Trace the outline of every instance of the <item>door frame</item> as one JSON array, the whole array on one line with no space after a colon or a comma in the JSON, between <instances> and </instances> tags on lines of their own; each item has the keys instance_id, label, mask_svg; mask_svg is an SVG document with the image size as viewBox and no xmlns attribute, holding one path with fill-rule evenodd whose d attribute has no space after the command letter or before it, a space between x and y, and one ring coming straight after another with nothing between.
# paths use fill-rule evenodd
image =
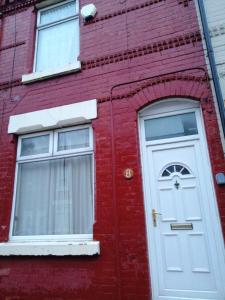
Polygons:
<instances>
[{"instance_id":1,"label":"door frame","mask_svg":"<svg viewBox=\"0 0 225 300\"><path fill-rule=\"evenodd\" d=\"M212 175L212 171L208 148L202 112L199 104L197 101L183 98L171 98L169 99L165 99L149 105L139 112L139 116L138 120L139 126L139 135L141 159L142 182L143 188L147 238L148 252L149 272L151 284L151 292L153 300L158 299L159 295L158 276L154 276L157 269L156 261L155 259L156 247L154 239L154 227L152 221L151 211L153 207L151 196L151 190L150 185L147 181L149 174L146 166L148 161L147 152L147 147L159 145L166 145L170 146L177 143L183 143L192 141L194 145L194 140L198 140L203 154L203 173L205 174L207 183L210 183L210 186L207 186L214 201L207 201L211 212L212 221L215 226L213 229L216 237L216 246L217 252L221 255L225 266L225 260L224 243L220 218L214 184ZM158 140L147 142L145 141L144 122L147 119L152 119L158 117L183 114L189 112L195 112L198 131L197 135L174 138ZM225 281L225 270L221 270L222 277ZM165 300L169 300L168 296ZM225 287L223 293L225 294Z\"/></svg>"}]
</instances>

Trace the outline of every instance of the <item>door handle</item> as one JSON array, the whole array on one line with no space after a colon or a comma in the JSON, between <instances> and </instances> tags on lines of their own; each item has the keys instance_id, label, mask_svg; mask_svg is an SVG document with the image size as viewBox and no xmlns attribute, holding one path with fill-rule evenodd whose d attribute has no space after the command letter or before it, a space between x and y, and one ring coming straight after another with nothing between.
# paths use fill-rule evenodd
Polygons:
<instances>
[{"instance_id":1,"label":"door handle","mask_svg":"<svg viewBox=\"0 0 225 300\"><path fill-rule=\"evenodd\" d=\"M161 215L163 214L159 213L154 209L152 209L152 218L154 227L158 226L157 225L157 215Z\"/></svg>"}]
</instances>

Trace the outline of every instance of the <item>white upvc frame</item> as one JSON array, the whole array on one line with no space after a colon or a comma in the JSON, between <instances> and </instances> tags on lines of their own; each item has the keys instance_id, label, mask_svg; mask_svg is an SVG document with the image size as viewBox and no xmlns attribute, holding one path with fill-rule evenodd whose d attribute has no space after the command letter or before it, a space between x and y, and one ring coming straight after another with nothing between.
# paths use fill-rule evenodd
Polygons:
<instances>
[{"instance_id":1,"label":"white upvc frame","mask_svg":"<svg viewBox=\"0 0 225 300\"><path fill-rule=\"evenodd\" d=\"M196 122L197 124L198 134L188 135L189 136L184 136L169 138L154 140L150 141L146 141L146 138L145 140L145 144L148 145L153 145L173 143L179 141L199 140L200 139L199 132L200 123L198 113L199 115L199 110L196 108L190 108L192 109L187 109L176 111L166 112L156 116L157 115L145 116L147 117L142 117L143 126L144 126L144 122L145 120L156 119L164 117L182 115L182 114L191 113L195 113Z\"/></svg>"},{"instance_id":2,"label":"white upvc frame","mask_svg":"<svg viewBox=\"0 0 225 300\"><path fill-rule=\"evenodd\" d=\"M186 164L174 161L175 162L172 162L168 164L161 170L157 179L159 181L167 181L172 180L170 179L174 176L177 176L185 178L196 178L196 177L193 172ZM163 177L162 176L163 172L172 164L176 165L174 164L182 165L184 169L185 168L191 173L189 174L184 175L179 172L175 172L170 174L169 176Z\"/></svg>"},{"instance_id":3,"label":"white upvc frame","mask_svg":"<svg viewBox=\"0 0 225 300\"><path fill-rule=\"evenodd\" d=\"M54 138L53 153L54 155L58 155L67 154L76 153L93 150L93 131L92 127L85 125L82 126L70 127L69 127L62 129L58 129L54 131ZM66 150L57 150L58 146L58 134L62 132L68 132L76 130L80 130L81 129L89 129L89 147L85 147L72 149Z\"/></svg>"},{"instance_id":4,"label":"white upvc frame","mask_svg":"<svg viewBox=\"0 0 225 300\"><path fill-rule=\"evenodd\" d=\"M19 136L18 141L17 157L17 161L30 161L35 159L36 160L40 158L47 158L52 157L52 159L65 154L71 155L72 154L81 153L83 154L87 152L93 151L93 130L91 126L89 125L81 125L79 126L67 127L62 129L58 129L50 131L45 131L31 134L27 134ZM62 132L66 132L75 130L79 130L82 129L89 129L89 146L87 147L78 148L60 151L57 150L58 138L58 133ZM45 135L49 135L49 151L50 152L46 153L31 155L21 156L21 152L22 140L26 138L27 138L43 136Z\"/></svg>"},{"instance_id":5,"label":"white upvc frame","mask_svg":"<svg viewBox=\"0 0 225 300\"><path fill-rule=\"evenodd\" d=\"M78 19L77 21L78 23L78 33L77 31L78 36L77 40L78 44L78 48L80 49L80 41L79 24L79 1L77 0L66 0L68 1L64 1L57 3L58 4L48 6L39 10L38 9L37 20L36 32L35 45L34 59L33 66L33 73L36 73L37 57L39 33L40 30L62 23L69 21ZM42 12L53 8L56 7L61 6L70 2L75 2L75 9L76 7L75 13L73 16L65 18L59 21L55 21L51 23L49 23L45 25L40 25L40 21L41 15ZM40 75L41 77L41 73L45 73L47 71L41 71L43 72L38 72ZM77 60L74 56L74 63L78 62L77 61ZM48 70L48 73L51 73L51 70ZM67 65L66 64L65 69L67 69ZM53 70L54 73L54 68L52 68ZM79 57L79 52L78 55ZM63 68L58 68L61 69Z\"/></svg>"},{"instance_id":6,"label":"white upvc frame","mask_svg":"<svg viewBox=\"0 0 225 300\"><path fill-rule=\"evenodd\" d=\"M29 162L33 162L58 159L62 158L78 156L91 155L92 159L92 189L93 193L92 198L92 212L93 222L94 224L95 198L94 188L95 186L95 166L94 162L93 141L93 130L89 123L89 125L85 125L77 126L66 128L50 131L46 131L39 133L23 135L19 137L18 146L18 151L21 151L21 142L24 137L42 136L50 133L51 147L52 152L42 155L33 155L21 158L22 157L18 156L16 165L15 174L14 187L13 202L11 216L10 224L9 237L10 242L28 242L30 243L39 241L49 243L53 242L74 241L89 241L93 240L93 234L82 234L48 235L19 236L14 236L13 233L14 218L16 205L16 196L17 188L18 172L19 164ZM55 137L59 132L63 132L78 129L89 128L89 147L87 147L71 150L66 151L62 151L54 152L54 144L56 144L57 140Z\"/></svg>"},{"instance_id":7,"label":"white upvc frame","mask_svg":"<svg viewBox=\"0 0 225 300\"><path fill-rule=\"evenodd\" d=\"M17 154L17 160L23 160L27 161L31 159L44 157L48 157L52 155L53 149L53 132L51 131L44 131L41 133L36 133L24 135L19 137L18 141ZM22 144L23 139L28 138L44 136L46 135L49 135L49 151L45 153L32 155L27 155L21 156L21 152Z\"/></svg>"}]
</instances>

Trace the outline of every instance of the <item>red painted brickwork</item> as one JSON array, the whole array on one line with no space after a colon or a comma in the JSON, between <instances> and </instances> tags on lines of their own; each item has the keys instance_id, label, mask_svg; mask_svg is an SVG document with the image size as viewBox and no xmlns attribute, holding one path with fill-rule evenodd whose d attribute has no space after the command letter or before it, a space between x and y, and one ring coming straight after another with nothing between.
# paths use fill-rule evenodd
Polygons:
<instances>
[{"instance_id":1,"label":"red painted brickwork","mask_svg":"<svg viewBox=\"0 0 225 300\"><path fill-rule=\"evenodd\" d=\"M151 293L148 266L146 232L141 174L137 117L138 111L149 103L168 97L187 97L200 101L203 112L213 175L219 172L225 172L225 164L211 91L203 71L183 71L171 76L162 76L166 73L197 67L205 67L204 58L195 9L193 1L168 0L156 1L152 4L129 10L138 1L130 0L124 1L96 0L98 21L85 25L80 20L80 32L81 46L80 59L85 67L78 73L25 85L21 85L21 75L31 71L33 58L35 34L35 25L36 13L31 3L16 13L16 41L15 37L15 15L13 10L2 18L3 27L0 48L0 213L0 241L7 241L8 237L13 191L17 138L7 134L8 116L98 98L98 118L92 122L94 131L96 167L95 212L94 238L101 242L101 255L97 257L0 257L0 300L87 300L91 299L114 300L144 300L151 299ZM113 112L114 136L111 140L112 129L110 91L116 84L158 75L155 80L139 84L132 84L114 89L112 106ZM225 188L215 185L223 230L225 235ZM130 180L124 180L123 171L126 167L134 168L134 177ZM81 0L80 6L91 2L87 0ZM176 40L168 46L165 46L167 40ZM112 156L112 141L116 149ZM110 13L114 16L100 18ZM154 51L147 51L152 44ZM13 68L12 60L15 55L15 63ZM192 38L185 42L187 35Z\"/></svg>"}]
</instances>

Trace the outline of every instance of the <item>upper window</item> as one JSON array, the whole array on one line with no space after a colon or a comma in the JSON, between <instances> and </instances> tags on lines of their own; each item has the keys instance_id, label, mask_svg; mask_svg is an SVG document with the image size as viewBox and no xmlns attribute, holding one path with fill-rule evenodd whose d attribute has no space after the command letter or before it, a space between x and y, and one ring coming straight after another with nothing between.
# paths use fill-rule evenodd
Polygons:
<instances>
[{"instance_id":1,"label":"upper window","mask_svg":"<svg viewBox=\"0 0 225 300\"><path fill-rule=\"evenodd\" d=\"M70 238L77 239L92 239L93 217L93 157L92 132L90 126L78 126L80 127L69 128L36 134L27 135L19 137L18 146L16 178L16 183L14 195L14 208L12 218L11 235L11 239L29 240L38 239L66 239Z\"/></svg>"},{"instance_id":2,"label":"upper window","mask_svg":"<svg viewBox=\"0 0 225 300\"><path fill-rule=\"evenodd\" d=\"M40 72L52 70L72 65L76 61L79 54L79 26L77 1L67 1L56 5L39 10L38 15L37 22L36 45L34 67L34 72Z\"/></svg>"}]
</instances>

